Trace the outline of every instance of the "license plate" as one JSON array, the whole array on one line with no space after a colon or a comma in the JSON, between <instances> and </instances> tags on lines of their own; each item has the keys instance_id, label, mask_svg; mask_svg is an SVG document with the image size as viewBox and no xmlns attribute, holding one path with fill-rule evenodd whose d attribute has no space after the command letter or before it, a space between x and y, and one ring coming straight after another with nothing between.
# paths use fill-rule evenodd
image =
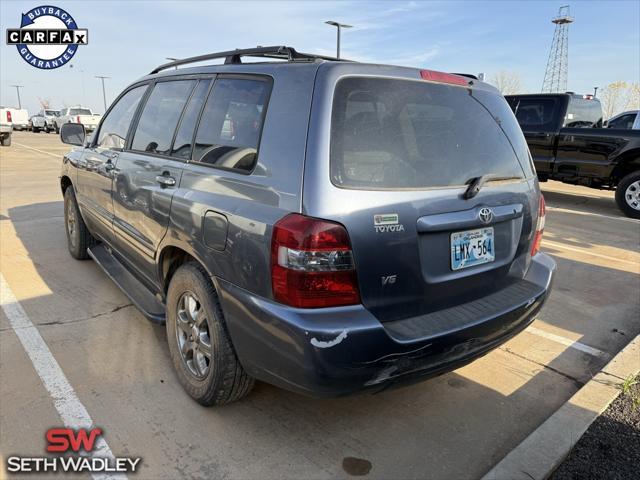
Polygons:
<instances>
[{"instance_id":1,"label":"license plate","mask_svg":"<svg viewBox=\"0 0 640 480\"><path fill-rule=\"evenodd\" d=\"M494 231L492 226L485 228L460 232L451 233L451 266L452 270L457 270L495 261L494 244Z\"/></svg>"}]
</instances>

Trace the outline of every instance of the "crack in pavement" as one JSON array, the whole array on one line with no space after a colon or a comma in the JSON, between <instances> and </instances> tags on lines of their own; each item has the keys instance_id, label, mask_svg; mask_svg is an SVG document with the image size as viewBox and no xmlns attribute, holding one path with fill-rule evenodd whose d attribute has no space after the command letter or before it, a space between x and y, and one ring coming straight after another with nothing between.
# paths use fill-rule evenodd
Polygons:
<instances>
[{"instance_id":1,"label":"crack in pavement","mask_svg":"<svg viewBox=\"0 0 640 480\"><path fill-rule=\"evenodd\" d=\"M107 315L111 314L123 309L134 306L132 303L127 303L129 304L120 305L110 310L105 312L101 312L88 317L66 321L55 320L47 322L34 324L34 326L38 327L43 326L72 324L87 321ZM9 327L7 328L0 328L0 333L8 330L13 330L13 328ZM22 327L25 328L31 328L29 327Z\"/></svg>"},{"instance_id":2,"label":"crack in pavement","mask_svg":"<svg viewBox=\"0 0 640 480\"><path fill-rule=\"evenodd\" d=\"M585 383L570 375L546 364L531 359L521 354L519 354L507 347L500 347L499 350L500 350L513 355L517 357L535 364L540 366L553 372L571 381L579 388L585 385Z\"/></svg>"}]
</instances>

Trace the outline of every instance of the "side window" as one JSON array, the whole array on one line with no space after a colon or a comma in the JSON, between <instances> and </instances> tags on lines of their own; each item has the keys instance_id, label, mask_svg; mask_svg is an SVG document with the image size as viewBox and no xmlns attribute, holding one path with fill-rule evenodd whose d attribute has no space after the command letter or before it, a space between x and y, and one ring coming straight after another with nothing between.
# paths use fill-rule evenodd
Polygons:
<instances>
[{"instance_id":1,"label":"side window","mask_svg":"<svg viewBox=\"0 0 640 480\"><path fill-rule=\"evenodd\" d=\"M268 81L231 78L218 78L215 83L204 109L199 125L194 148L194 160L221 168L251 172L257 160L257 153L267 101L271 87Z\"/></svg>"},{"instance_id":2,"label":"side window","mask_svg":"<svg viewBox=\"0 0 640 480\"><path fill-rule=\"evenodd\" d=\"M171 152L171 156L187 160L191 158L193 137L197 123L198 117L210 86L211 80L208 79L200 81L191 97L182 117L176 136L173 147Z\"/></svg>"},{"instance_id":3,"label":"side window","mask_svg":"<svg viewBox=\"0 0 640 480\"><path fill-rule=\"evenodd\" d=\"M623 115L612 121L608 123L608 127L614 129L632 129L636 114L626 114L628 115Z\"/></svg>"},{"instance_id":4,"label":"side window","mask_svg":"<svg viewBox=\"0 0 640 480\"><path fill-rule=\"evenodd\" d=\"M96 143L96 147L110 149L121 149L125 147L126 137L130 124L139 104L141 99L146 91L147 85L141 85L130 90L123 96L119 100L109 112L102 122Z\"/></svg>"},{"instance_id":5,"label":"side window","mask_svg":"<svg viewBox=\"0 0 640 480\"><path fill-rule=\"evenodd\" d=\"M171 145L175 130L183 109L196 82L195 80L182 80L180 81L170 81L157 83L148 98L141 115L133 138L132 149L145 152L168 155L170 151Z\"/></svg>"}]
</instances>

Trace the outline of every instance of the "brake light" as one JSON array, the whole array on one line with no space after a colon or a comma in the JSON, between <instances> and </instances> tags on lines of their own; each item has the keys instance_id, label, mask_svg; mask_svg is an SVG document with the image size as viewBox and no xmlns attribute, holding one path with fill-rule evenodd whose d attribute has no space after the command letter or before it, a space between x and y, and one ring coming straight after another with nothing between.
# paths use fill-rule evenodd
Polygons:
<instances>
[{"instance_id":1,"label":"brake light","mask_svg":"<svg viewBox=\"0 0 640 480\"><path fill-rule=\"evenodd\" d=\"M77 116L76 119L76 123L81 123L80 118L80 116Z\"/></svg>"},{"instance_id":2,"label":"brake light","mask_svg":"<svg viewBox=\"0 0 640 480\"><path fill-rule=\"evenodd\" d=\"M543 195L541 193L540 197L538 217L534 239L531 250L531 256L535 255L539 251L541 244L545 223L545 217L546 213L545 202Z\"/></svg>"},{"instance_id":3,"label":"brake light","mask_svg":"<svg viewBox=\"0 0 640 480\"><path fill-rule=\"evenodd\" d=\"M469 79L463 77L458 75L443 72L428 70L421 70L420 73L422 79L428 81L458 85L467 86L469 85Z\"/></svg>"},{"instance_id":4,"label":"brake light","mask_svg":"<svg viewBox=\"0 0 640 480\"><path fill-rule=\"evenodd\" d=\"M10 111L8 109L6 112L7 122L12 122L12 116Z\"/></svg>"},{"instance_id":5,"label":"brake light","mask_svg":"<svg viewBox=\"0 0 640 480\"><path fill-rule=\"evenodd\" d=\"M349 305L360 303L360 298L350 242L346 229L338 223L308 217L298 214L289 214L274 225L272 237L271 255L272 287L275 300L294 307L305 308L316 308Z\"/></svg>"}]
</instances>

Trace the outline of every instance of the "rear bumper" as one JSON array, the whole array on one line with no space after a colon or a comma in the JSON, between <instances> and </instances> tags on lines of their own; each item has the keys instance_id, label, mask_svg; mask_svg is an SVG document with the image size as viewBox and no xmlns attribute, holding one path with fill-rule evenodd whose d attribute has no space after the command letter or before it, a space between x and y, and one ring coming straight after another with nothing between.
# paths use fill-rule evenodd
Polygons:
<instances>
[{"instance_id":1,"label":"rear bumper","mask_svg":"<svg viewBox=\"0 0 640 480\"><path fill-rule=\"evenodd\" d=\"M395 384L411 383L455 369L487 353L520 332L532 322L549 294L556 266L550 257L539 253L533 259L527 275L506 298L512 300L508 305L482 300L476 305L467 304L462 308L395 322L382 324L361 305L326 309L295 309L258 297L223 280L215 279L229 331L240 361L249 374L259 379L286 389L315 396L339 396L367 389L379 390ZM434 329L445 314L449 316L448 328Z\"/></svg>"}]
</instances>

